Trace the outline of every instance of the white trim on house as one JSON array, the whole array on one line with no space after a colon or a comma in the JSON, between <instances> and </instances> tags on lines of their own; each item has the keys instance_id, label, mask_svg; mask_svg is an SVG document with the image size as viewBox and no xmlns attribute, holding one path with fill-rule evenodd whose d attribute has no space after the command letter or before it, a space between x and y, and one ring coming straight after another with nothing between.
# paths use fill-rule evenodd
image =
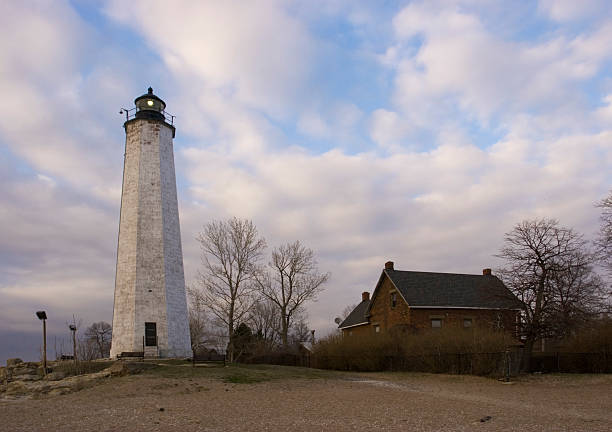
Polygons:
<instances>
[{"instance_id":1,"label":"white trim on house","mask_svg":"<svg viewBox=\"0 0 612 432\"><path fill-rule=\"evenodd\" d=\"M351 326L339 327L340 331L341 330L358 326L368 324L370 323L366 321L361 323L350 325Z\"/></svg>"}]
</instances>

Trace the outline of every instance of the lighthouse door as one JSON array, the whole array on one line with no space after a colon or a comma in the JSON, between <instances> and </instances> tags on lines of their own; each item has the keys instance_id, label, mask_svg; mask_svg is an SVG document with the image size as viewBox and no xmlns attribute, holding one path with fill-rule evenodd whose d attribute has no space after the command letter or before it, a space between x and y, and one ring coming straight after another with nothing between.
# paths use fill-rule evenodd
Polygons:
<instances>
[{"instance_id":1,"label":"lighthouse door","mask_svg":"<svg viewBox=\"0 0 612 432\"><path fill-rule=\"evenodd\" d=\"M154 322L146 322L145 325L145 345L148 346L157 346L157 342L156 323Z\"/></svg>"}]
</instances>

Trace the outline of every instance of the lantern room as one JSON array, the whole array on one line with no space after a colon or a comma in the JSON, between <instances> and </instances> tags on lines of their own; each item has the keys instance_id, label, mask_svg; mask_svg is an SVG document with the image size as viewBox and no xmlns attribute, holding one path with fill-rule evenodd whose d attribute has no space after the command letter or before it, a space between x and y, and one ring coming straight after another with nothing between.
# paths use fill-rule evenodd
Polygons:
<instances>
[{"instance_id":1,"label":"lantern room","mask_svg":"<svg viewBox=\"0 0 612 432\"><path fill-rule=\"evenodd\" d=\"M140 118L156 119L165 121L164 111L166 106L165 102L157 96L153 94L153 90L150 86L147 93L135 99L136 110L135 117Z\"/></svg>"}]
</instances>

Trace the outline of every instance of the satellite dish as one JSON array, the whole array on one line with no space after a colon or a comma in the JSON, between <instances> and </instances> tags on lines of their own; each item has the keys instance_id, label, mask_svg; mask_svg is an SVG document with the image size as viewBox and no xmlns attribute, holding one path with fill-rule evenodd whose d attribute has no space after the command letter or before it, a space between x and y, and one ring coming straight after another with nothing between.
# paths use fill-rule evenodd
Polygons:
<instances>
[{"instance_id":1,"label":"satellite dish","mask_svg":"<svg viewBox=\"0 0 612 432\"><path fill-rule=\"evenodd\" d=\"M334 320L334 321L336 324L340 324L342 321L343 320L339 317L336 317Z\"/></svg>"}]
</instances>

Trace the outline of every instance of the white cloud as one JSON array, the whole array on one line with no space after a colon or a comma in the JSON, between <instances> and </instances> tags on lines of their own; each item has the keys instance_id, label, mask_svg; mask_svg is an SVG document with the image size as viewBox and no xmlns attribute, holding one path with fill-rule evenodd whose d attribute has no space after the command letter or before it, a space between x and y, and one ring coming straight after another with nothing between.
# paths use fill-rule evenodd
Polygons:
<instances>
[{"instance_id":1,"label":"white cloud","mask_svg":"<svg viewBox=\"0 0 612 432\"><path fill-rule=\"evenodd\" d=\"M297 127L300 132L317 138L328 138L331 133L330 128L326 121L322 117L319 113L310 111L312 112L306 112L301 115L298 121Z\"/></svg>"},{"instance_id":2,"label":"white cloud","mask_svg":"<svg viewBox=\"0 0 612 432\"><path fill-rule=\"evenodd\" d=\"M385 259L395 259L398 268L439 271L478 272L483 268L498 265L493 256L501 245L503 234L517 222L528 217L553 216L591 236L598 212L591 204L606 192L606 168L612 160L612 149L608 144L609 134L573 136L560 140L541 142L512 139L500 142L486 151L465 143L446 144L426 153L411 152L382 156L372 153L349 155L339 151L313 156L298 150L266 151L238 159L224 157L222 148L188 149L183 156L188 160L187 174L194 186L190 194L209 209L223 209L222 216L236 215L253 219L272 245L289 240L300 239L318 252L322 268L333 273L332 281L320 301L309 308L316 325L329 325L342 304L350 302L363 290L371 290ZM191 207L184 209L191 221L201 209ZM189 267L194 266L198 259L188 257ZM187 237L183 244L193 244L193 239Z\"/></svg>"},{"instance_id":3,"label":"white cloud","mask_svg":"<svg viewBox=\"0 0 612 432\"><path fill-rule=\"evenodd\" d=\"M216 2L212 1L193 2L189 1L158 2L142 1L109 1L107 9L109 15L127 25L136 27L160 55L170 70L179 75L187 73L194 74L205 82L207 86L218 89L224 95L250 107L262 109L274 116L283 117L294 102L294 97L303 91L302 83L309 76L313 44L303 24L288 14L283 3L276 1L262 1L254 3L235 1ZM195 98L200 97L196 91L190 94Z\"/></svg>"},{"instance_id":4,"label":"white cloud","mask_svg":"<svg viewBox=\"0 0 612 432\"><path fill-rule=\"evenodd\" d=\"M402 146L402 141L407 135L411 128L407 121L399 116L396 112L383 109L377 109L372 113L370 121L370 138L381 147L396 151L401 150Z\"/></svg>"},{"instance_id":5,"label":"white cloud","mask_svg":"<svg viewBox=\"0 0 612 432\"><path fill-rule=\"evenodd\" d=\"M126 79L119 79L125 71L106 69L115 64L107 62L102 49L98 54L101 59L92 59L89 53L95 46L97 36L64 1L40 1L8 4L0 19L3 28L11 37L0 40L0 56L4 59L0 65L0 91L3 95L3 102L0 106L0 141L15 155L23 160L41 174L53 177L56 182L66 182L73 187L93 194L103 200L116 200L119 181L115 173L120 172L121 159L116 157L121 145L119 127L115 132L107 127L109 116L116 120L121 98L125 97ZM81 64L86 61L93 61L89 65L94 71L88 74L82 73Z\"/></svg>"},{"instance_id":6,"label":"white cloud","mask_svg":"<svg viewBox=\"0 0 612 432\"><path fill-rule=\"evenodd\" d=\"M462 115L475 116L481 124L488 126L492 120L500 116L508 121L516 114L526 111L536 112L583 108L581 89L577 86L585 80L593 77L610 57L610 51L605 48L612 43L611 25L605 23L587 33L574 37L555 35L536 43L519 42L501 39L484 26L477 14L455 8L439 9L429 3L413 3L403 9L394 19L394 26L399 42L413 43L416 36L423 37L415 56L408 52L396 60L397 69L395 102L404 112L407 118L418 125L430 126L446 116L457 114L457 108ZM397 47L391 46L392 52L397 56Z\"/></svg>"},{"instance_id":7,"label":"white cloud","mask_svg":"<svg viewBox=\"0 0 612 432\"><path fill-rule=\"evenodd\" d=\"M595 16L609 9L609 3L605 0L582 0L578 1L574 0L540 0L538 4L539 10L554 20L561 22L579 20Z\"/></svg>"}]
</instances>

